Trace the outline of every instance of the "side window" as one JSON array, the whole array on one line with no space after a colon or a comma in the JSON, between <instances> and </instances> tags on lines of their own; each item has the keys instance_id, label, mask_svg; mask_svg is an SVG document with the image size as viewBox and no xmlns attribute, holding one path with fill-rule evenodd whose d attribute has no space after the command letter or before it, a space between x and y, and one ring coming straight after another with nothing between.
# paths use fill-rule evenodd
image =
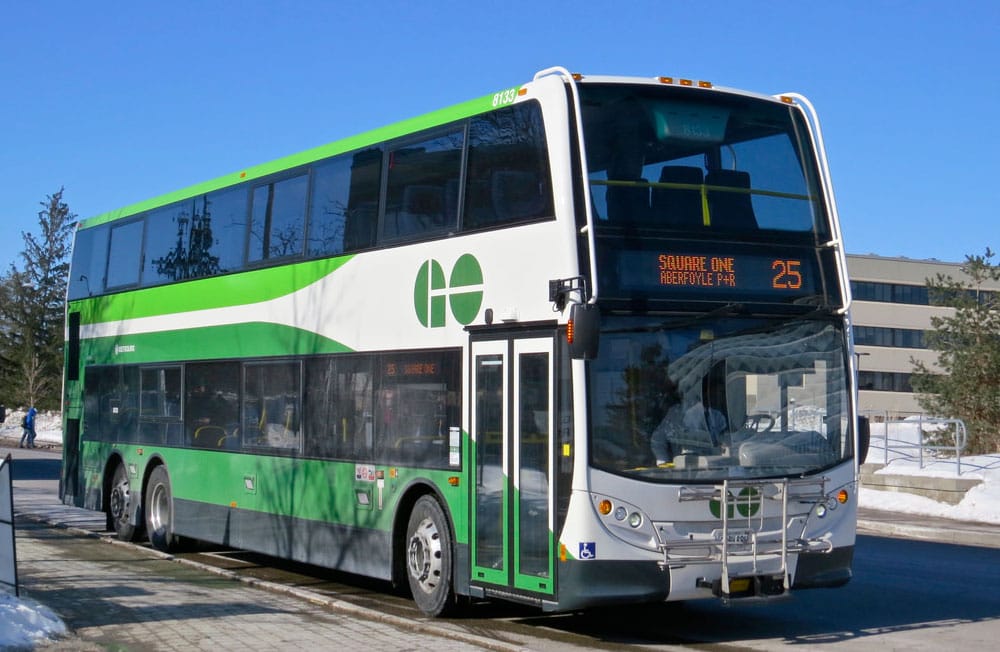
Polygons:
<instances>
[{"instance_id":1,"label":"side window","mask_svg":"<svg viewBox=\"0 0 1000 652\"><path fill-rule=\"evenodd\" d=\"M138 284L142 254L142 247L144 220L138 220L110 228L110 249L107 265L106 284L108 289L122 288Z\"/></svg>"},{"instance_id":2,"label":"side window","mask_svg":"<svg viewBox=\"0 0 1000 652\"><path fill-rule=\"evenodd\" d=\"M239 399L240 365L236 362L191 363L185 366L185 392L184 411L185 437L194 447L209 448L239 448Z\"/></svg>"},{"instance_id":3,"label":"side window","mask_svg":"<svg viewBox=\"0 0 1000 652\"><path fill-rule=\"evenodd\" d=\"M255 363L245 365L243 425L243 447L248 448L269 448L294 453L300 451L300 367L298 362L280 362L276 363Z\"/></svg>"},{"instance_id":4,"label":"side window","mask_svg":"<svg viewBox=\"0 0 1000 652\"><path fill-rule=\"evenodd\" d=\"M539 106L532 102L517 105L473 118L470 127L470 142L463 228L468 230L537 219L553 215L553 204L544 128Z\"/></svg>"},{"instance_id":5,"label":"side window","mask_svg":"<svg viewBox=\"0 0 1000 652\"><path fill-rule=\"evenodd\" d=\"M200 252L200 264L208 268L217 267L217 273L224 273L236 270L243 266L244 250L247 227L247 186L239 186L234 188L213 192L197 200L196 215L200 215L200 223L197 229L192 228L193 248L197 247Z\"/></svg>"},{"instance_id":6,"label":"side window","mask_svg":"<svg viewBox=\"0 0 1000 652\"><path fill-rule=\"evenodd\" d=\"M108 234L110 229L105 225L77 232L73 249L70 278L68 280L68 298L72 300L101 294L104 289L104 273L107 260Z\"/></svg>"},{"instance_id":7,"label":"side window","mask_svg":"<svg viewBox=\"0 0 1000 652\"><path fill-rule=\"evenodd\" d=\"M153 285L186 279L190 277L190 265L189 230L191 222L191 200L155 210L147 215L146 223L144 267L142 281L144 286Z\"/></svg>"},{"instance_id":8,"label":"side window","mask_svg":"<svg viewBox=\"0 0 1000 652\"><path fill-rule=\"evenodd\" d=\"M380 382L375 399L376 461L443 468L458 460L450 458L450 430L460 425L460 354L451 350L398 354L387 354L380 356Z\"/></svg>"},{"instance_id":9,"label":"side window","mask_svg":"<svg viewBox=\"0 0 1000 652\"><path fill-rule=\"evenodd\" d=\"M373 441L372 396L373 392L372 356L361 356L332 356L310 360L306 364L305 409L306 418L305 429L307 441L306 454L310 456L338 459L371 460Z\"/></svg>"},{"instance_id":10,"label":"side window","mask_svg":"<svg viewBox=\"0 0 1000 652\"><path fill-rule=\"evenodd\" d=\"M252 195L252 204L248 258L248 262L254 262L297 255L302 253L308 188L308 174L301 175L276 181L254 188Z\"/></svg>"},{"instance_id":11,"label":"side window","mask_svg":"<svg viewBox=\"0 0 1000 652\"><path fill-rule=\"evenodd\" d=\"M381 170L381 149L369 149L348 155L340 156L320 164L315 168L311 204L307 250L310 255L331 255L375 246L379 185Z\"/></svg>"},{"instance_id":12,"label":"side window","mask_svg":"<svg viewBox=\"0 0 1000 652\"><path fill-rule=\"evenodd\" d=\"M84 428L83 437L88 440L97 441L115 441L117 437L117 428L122 406L119 391L119 367L86 367L84 379Z\"/></svg>"},{"instance_id":13,"label":"side window","mask_svg":"<svg viewBox=\"0 0 1000 652\"><path fill-rule=\"evenodd\" d=\"M181 367L166 367L164 368L144 368L140 370L139 437L142 442L172 445L179 445L183 443L183 425L181 421Z\"/></svg>"},{"instance_id":14,"label":"side window","mask_svg":"<svg viewBox=\"0 0 1000 652\"><path fill-rule=\"evenodd\" d=\"M417 238L454 229L457 224L458 193L464 136L462 129L401 146L389 152L387 188L382 237L387 240L397 240Z\"/></svg>"}]
</instances>

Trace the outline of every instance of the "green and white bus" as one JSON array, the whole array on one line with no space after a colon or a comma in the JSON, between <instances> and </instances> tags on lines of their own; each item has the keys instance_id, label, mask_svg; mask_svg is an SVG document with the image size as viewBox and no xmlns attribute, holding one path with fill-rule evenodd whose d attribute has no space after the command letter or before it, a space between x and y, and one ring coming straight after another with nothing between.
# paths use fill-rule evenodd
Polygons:
<instances>
[{"instance_id":1,"label":"green and white bus","mask_svg":"<svg viewBox=\"0 0 1000 652\"><path fill-rule=\"evenodd\" d=\"M422 612L438 615L465 599L507 599L558 612L601 604L705 598L761 600L803 588L839 586L850 579L856 526L859 423L844 250L817 117L803 96L763 96L684 79L580 76L554 67L519 86L84 220L78 226L68 292L62 496L65 503L102 511L121 540L142 537L166 552L195 539L407 584Z\"/></svg>"}]
</instances>

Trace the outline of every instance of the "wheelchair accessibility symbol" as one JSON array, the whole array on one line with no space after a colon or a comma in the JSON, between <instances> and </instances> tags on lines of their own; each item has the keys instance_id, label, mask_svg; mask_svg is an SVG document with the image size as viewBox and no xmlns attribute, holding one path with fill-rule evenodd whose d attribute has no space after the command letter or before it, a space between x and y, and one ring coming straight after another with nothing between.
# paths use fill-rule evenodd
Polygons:
<instances>
[{"instance_id":1,"label":"wheelchair accessibility symbol","mask_svg":"<svg viewBox=\"0 0 1000 652\"><path fill-rule=\"evenodd\" d=\"M579 548L578 559L583 560L590 560L596 558L596 542L579 542Z\"/></svg>"}]
</instances>

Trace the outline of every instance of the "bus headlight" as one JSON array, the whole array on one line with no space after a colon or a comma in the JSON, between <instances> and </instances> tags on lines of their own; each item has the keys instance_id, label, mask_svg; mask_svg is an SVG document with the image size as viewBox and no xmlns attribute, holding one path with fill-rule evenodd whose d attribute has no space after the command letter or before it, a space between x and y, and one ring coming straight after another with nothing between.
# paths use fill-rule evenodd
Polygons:
<instances>
[{"instance_id":1,"label":"bus headlight","mask_svg":"<svg viewBox=\"0 0 1000 652\"><path fill-rule=\"evenodd\" d=\"M628 520L628 524L633 528L637 528L641 526L643 521L641 514L637 512L634 512L629 515Z\"/></svg>"}]
</instances>

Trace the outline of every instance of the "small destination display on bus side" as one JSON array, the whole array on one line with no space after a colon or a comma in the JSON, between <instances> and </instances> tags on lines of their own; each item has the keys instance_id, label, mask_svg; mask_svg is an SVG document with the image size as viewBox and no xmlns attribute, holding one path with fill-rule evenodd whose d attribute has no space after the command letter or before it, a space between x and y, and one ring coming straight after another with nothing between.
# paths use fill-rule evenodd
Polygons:
<instances>
[{"instance_id":1,"label":"small destination display on bus side","mask_svg":"<svg viewBox=\"0 0 1000 652\"><path fill-rule=\"evenodd\" d=\"M694 253L683 251L655 250L644 251L626 250L617 253L617 276L620 289L632 292L639 291L651 297L664 298L677 294L690 298L695 294L700 298L711 299L717 296L757 298L767 301L785 302L818 293L815 262L812 258L783 255L767 256L743 253Z\"/></svg>"}]
</instances>

